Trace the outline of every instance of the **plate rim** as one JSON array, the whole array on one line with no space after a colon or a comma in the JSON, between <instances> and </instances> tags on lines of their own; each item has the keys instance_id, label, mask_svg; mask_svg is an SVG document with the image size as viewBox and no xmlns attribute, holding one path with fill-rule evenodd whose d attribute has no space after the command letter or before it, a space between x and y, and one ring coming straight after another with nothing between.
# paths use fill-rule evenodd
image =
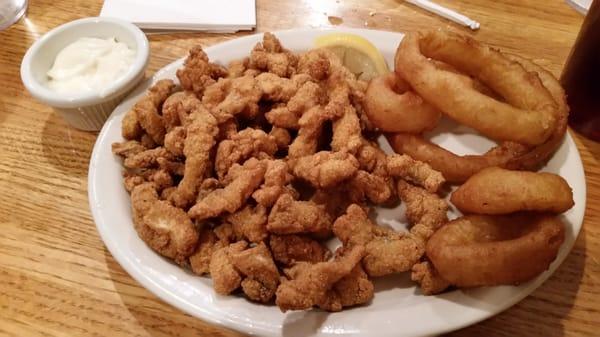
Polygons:
<instances>
[{"instance_id":1,"label":"plate rim","mask_svg":"<svg viewBox=\"0 0 600 337\"><path fill-rule=\"evenodd\" d=\"M159 69L145 81L140 84L116 107L97 137L90 159L88 175L88 201L94 222L103 242L113 257L125 271L141 285L163 301L192 316L211 323L245 333L265 335L274 335L272 330L265 326L247 323L221 316L210 310L206 310L200 306L195 306L193 311L189 303L171 293L152 280L139 269L130 258L124 255L110 238L107 229L104 225L104 217L94 203L97 199L97 191L95 183L98 171L97 167L100 154L100 145L104 143L108 131L115 122L114 116L122 105L127 105L129 100L139 94L140 90L159 79L170 69L182 64L185 56L170 63ZM578 149L570 133L567 132L563 141L567 146L569 150L575 149L575 155L578 160L575 164L581 173L579 180L582 191L583 199L577 202L581 211L581 220L573 239L565 248L566 253L559 262L555 261L551 273L541 281L537 278L532 281L534 286L500 305L496 305L493 310L479 310L460 322L446 322L446 326L438 326L438 329L431 331L432 335L449 332L469 326L496 315L516 304L531 294L550 277L554 274L570 253L580 233L585 213L587 200L587 188L582 160ZM283 39L289 34L311 34L331 32L363 33L372 34L382 34L398 38L403 36L403 32L396 32L356 28L336 27L320 27L318 28L307 28L272 31L272 33ZM256 40L262 36L263 32L224 41L204 48L208 54L236 45L241 39ZM349 335L361 335L362 332L346 334Z\"/></svg>"}]
</instances>

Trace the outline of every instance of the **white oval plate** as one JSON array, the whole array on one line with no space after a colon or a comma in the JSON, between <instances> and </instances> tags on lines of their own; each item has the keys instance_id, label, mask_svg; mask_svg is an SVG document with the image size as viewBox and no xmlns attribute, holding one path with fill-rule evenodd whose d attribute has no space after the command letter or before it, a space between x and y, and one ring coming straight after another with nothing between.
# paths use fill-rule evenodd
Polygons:
<instances>
[{"instance_id":1,"label":"white oval plate","mask_svg":"<svg viewBox=\"0 0 600 337\"><path fill-rule=\"evenodd\" d=\"M101 131L94 148L90 164L88 182L90 207L100 235L113 256L129 274L145 287L168 303L196 317L246 333L267 336L323 336L342 335L365 336L415 336L436 334L457 329L485 319L515 304L532 292L551 275L569 253L581 228L585 206L586 188L583 168L579 154L571 136L567 135L563 144L544 170L562 175L572 185L576 206L562 216L567 226L566 240L550 269L532 281L517 287L507 286L453 291L436 296L423 296L410 280L407 273L375 280L376 294L372 303L337 313L328 313L317 311L282 313L277 307L254 304L241 297L215 295L209 278L195 276L156 254L137 235L132 224L129 197L123 186L121 160L111 153L111 143L121 140L121 121L124 114L147 88L151 81L166 78L176 79L175 72L183 63L182 58L158 71L153 78L142 85L117 107ZM373 42L382 52L390 65L396 48L403 34L369 30L335 28L282 31L275 33L286 47L297 52L312 48L315 37L335 31L355 33ZM466 129L445 121L440 130L452 130L453 134L432 135L432 139L445 147L460 153L482 153L493 143ZM225 64L232 60L247 56L254 45L261 40L262 35L256 34L205 48L211 60ZM401 209L389 210L380 209L378 221L402 228L404 220Z\"/></svg>"}]
</instances>

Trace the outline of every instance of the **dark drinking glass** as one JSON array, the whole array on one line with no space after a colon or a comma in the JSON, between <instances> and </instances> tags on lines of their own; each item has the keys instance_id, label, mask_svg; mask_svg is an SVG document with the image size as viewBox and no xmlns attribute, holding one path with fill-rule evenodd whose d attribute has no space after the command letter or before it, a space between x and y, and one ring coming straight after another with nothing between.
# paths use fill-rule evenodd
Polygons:
<instances>
[{"instance_id":1,"label":"dark drinking glass","mask_svg":"<svg viewBox=\"0 0 600 337\"><path fill-rule=\"evenodd\" d=\"M583 23L573 48L561 76L561 82L567 94L567 100L570 107L569 125L574 129L585 136L596 141L600 141L600 0L595 0L591 5Z\"/></svg>"}]
</instances>

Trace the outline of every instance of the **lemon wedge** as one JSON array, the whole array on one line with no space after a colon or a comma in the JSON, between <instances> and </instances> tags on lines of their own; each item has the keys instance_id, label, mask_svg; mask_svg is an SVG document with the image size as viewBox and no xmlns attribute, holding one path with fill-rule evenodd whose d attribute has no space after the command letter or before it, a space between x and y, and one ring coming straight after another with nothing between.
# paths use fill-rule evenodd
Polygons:
<instances>
[{"instance_id":1,"label":"lemon wedge","mask_svg":"<svg viewBox=\"0 0 600 337\"><path fill-rule=\"evenodd\" d=\"M358 35L346 33L334 33L321 36L315 39L315 43L316 47L329 49L333 52L341 59L344 66L357 76L360 80L369 80L380 75L387 73L389 69L383 56L375 46L368 40Z\"/></svg>"}]
</instances>

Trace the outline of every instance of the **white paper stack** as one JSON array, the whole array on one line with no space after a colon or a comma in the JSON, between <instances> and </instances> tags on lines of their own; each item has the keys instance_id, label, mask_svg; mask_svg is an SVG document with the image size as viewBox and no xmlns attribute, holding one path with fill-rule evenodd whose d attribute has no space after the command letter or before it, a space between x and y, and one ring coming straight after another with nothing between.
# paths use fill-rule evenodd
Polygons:
<instances>
[{"instance_id":1,"label":"white paper stack","mask_svg":"<svg viewBox=\"0 0 600 337\"><path fill-rule=\"evenodd\" d=\"M105 0L99 16L119 18L133 23L143 29L156 31L167 30L194 30L216 32L233 32L241 30L250 30L256 27L256 13L255 0Z\"/></svg>"},{"instance_id":2,"label":"white paper stack","mask_svg":"<svg viewBox=\"0 0 600 337\"><path fill-rule=\"evenodd\" d=\"M574 7L580 13L586 15L591 5L592 0L567 0L567 3Z\"/></svg>"}]
</instances>

